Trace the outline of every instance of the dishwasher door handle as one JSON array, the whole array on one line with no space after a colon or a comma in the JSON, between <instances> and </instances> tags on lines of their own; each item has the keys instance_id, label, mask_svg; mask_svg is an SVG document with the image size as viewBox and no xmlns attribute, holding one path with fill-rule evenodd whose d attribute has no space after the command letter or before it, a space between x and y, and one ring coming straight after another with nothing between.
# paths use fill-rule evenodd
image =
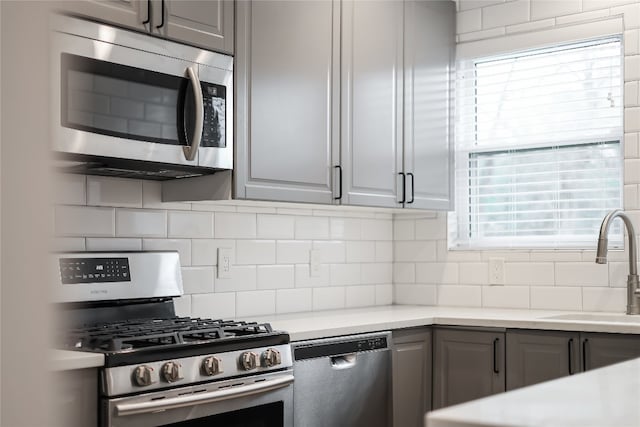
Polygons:
<instances>
[{"instance_id":1,"label":"dishwasher door handle","mask_svg":"<svg viewBox=\"0 0 640 427\"><path fill-rule=\"evenodd\" d=\"M348 369L353 367L356 365L357 357L356 353L347 354L338 356L331 356L330 361L332 368L337 370L344 369Z\"/></svg>"}]
</instances>

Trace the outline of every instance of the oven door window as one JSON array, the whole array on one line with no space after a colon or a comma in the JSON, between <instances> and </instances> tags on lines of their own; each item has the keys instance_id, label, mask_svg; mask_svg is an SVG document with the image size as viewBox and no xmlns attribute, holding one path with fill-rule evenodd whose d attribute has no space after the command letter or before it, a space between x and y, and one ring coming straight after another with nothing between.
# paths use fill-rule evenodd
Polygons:
<instances>
[{"instance_id":1,"label":"oven door window","mask_svg":"<svg viewBox=\"0 0 640 427\"><path fill-rule=\"evenodd\" d=\"M173 145L189 145L191 136L194 132L194 101L190 80L186 78L65 53L61 57L61 126L90 132L133 140ZM217 140L207 142L207 146L225 146L224 133L219 131L212 112L224 112L225 96L225 87L203 82L202 89L222 94L215 99L205 97L209 103L218 102L223 108L206 108L209 120L209 130ZM211 132L214 127L218 132Z\"/></svg>"},{"instance_id":2,"label":"oven door window","mask_svg":"<svg viewBox=\"0 0 640 427\"><path fill-rule=\"evenodd\" d=\"M272 403L219 414L187 421L164 425L163 427L212 427L216 426L235 427L283 427L284 413L284 405L282 401Z\"/></svg>"}]
</instances>

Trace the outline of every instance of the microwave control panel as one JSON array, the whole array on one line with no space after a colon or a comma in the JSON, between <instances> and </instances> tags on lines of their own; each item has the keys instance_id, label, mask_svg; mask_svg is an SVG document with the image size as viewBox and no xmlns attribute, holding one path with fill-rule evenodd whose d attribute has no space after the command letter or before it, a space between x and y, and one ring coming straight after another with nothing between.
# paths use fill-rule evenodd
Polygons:
<instances>
[{"instance_id":1,"label":"microwave control panel","mask_svg":"<svg viewBox=\"0 0 640 427\"><path fill-rule=\"evenodd\" d=\"M209 83L201 83L203 96L204 112L203 133L202 135L201 146L206 147L226 147L225 124L226 96L226 87Z\"/></svg>"}]
</instances>

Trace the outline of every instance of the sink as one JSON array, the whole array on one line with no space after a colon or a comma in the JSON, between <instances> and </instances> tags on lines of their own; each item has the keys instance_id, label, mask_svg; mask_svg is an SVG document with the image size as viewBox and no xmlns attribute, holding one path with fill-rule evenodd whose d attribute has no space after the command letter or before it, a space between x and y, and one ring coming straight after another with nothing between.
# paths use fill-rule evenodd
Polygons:
<instances>
[{"instance_id":1,"label":"sink","mask_svg":"<svg viewBox=\"0 0 640 427\"><path fill-rule=\"evenodd\" d=\"M640 325L640 316L617 314L601 314L579 313L574 314L567 314L544 317L544 319L566 320L573 321L605 322L610 323L628 323Z\"/></svg>"}]
</instances>

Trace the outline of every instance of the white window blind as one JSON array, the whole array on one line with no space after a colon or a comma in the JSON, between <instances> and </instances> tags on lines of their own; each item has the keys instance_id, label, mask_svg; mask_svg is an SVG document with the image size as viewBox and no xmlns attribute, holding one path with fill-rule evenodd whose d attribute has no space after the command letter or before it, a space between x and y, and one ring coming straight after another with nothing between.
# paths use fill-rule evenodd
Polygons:
<instances>
[{"instance_id":1,"label":"white window blind","mask_svg":"<svg viewBox=\"0 0 640 427\"><path fill-rule=\"evenodd\" d=\"M523 52L507 56L469 60L458 63L456 95L456 213L450 217L451 242L453 247L550 247L595 247L599 226L607 211L622 207L623 121L621 40L617 37ZM610 237L614 244L621 245L623 240L620 227Z\"/></svg>"}]
</instances>

